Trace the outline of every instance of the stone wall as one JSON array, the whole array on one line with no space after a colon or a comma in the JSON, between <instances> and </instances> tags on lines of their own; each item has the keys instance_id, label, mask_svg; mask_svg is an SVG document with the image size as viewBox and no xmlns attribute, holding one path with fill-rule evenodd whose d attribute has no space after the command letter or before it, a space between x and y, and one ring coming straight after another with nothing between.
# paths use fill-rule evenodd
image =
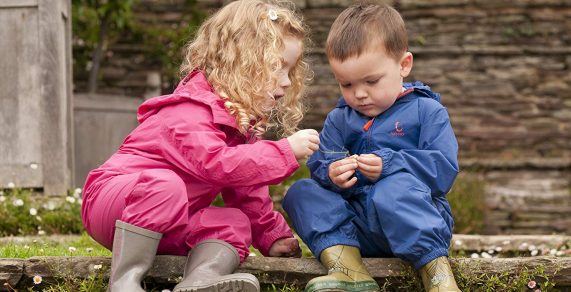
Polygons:
<instances>
[{"instance_id":1,"label":"stone wall","mask_svg":"<svg viewBox=\"0 0 571 292\"><path fill-rule=\"evenodd\" d=\"M413 73L409 80L421 80L442 94L444 104L448 107L461 147L461 157L466 158L484 158L508 160L520 158L551 158L564 159L569 166L571 155L571 35L571 2L564 0L537 1L523 0L510 1L424 0L389 1L400 10L406 21L410 37L410 49L416 58ZM174 85L167 82L160 82L156 74L161 71L161 62L148 56L145 48L126 39L110 47L102 69L101 93L117 94L138 97L170 92ZM315 73L309 96L313 107L304 121L304 126L320 128L325 114L334 106L339 92L328 66L323 50L324 42L330 25L336 16L350 1L297 0L297 5L301 7L307 23L312 31L313 49L310 57ZM137 17L144 19L152 15L165 25L175 25L186 11L180 1L143 0L137 7ZM75 75L76 92L84 89L86 73L76 70ZM222 5L221 1L201 0L199 8L208 11Z\"/></svg>"},{"instance_id":2,"label":"stone wall","mask_svg":"<svg viewBox=\"0 0 571 292\"><path fill-rule=\"evenodd\" d=\"M421 80L442 94L444 105L448 108L460 145L461 162L464 169L477 170L485 174L488 186L487 193L488 203L492 209L489 232L525 233L535 230L544 233L569 231L571 222L571 113L571 0L534 1L530 0L402 0L386 2L395 6L403 15L409 32L410 48L415 57L413 72L408 81ZM329 27L338 13L354 1L296 0L312 33L313 47L309 56L316 76L308 92L312 107L303 123L304 127L320 128L326 114L335 104L340 93L327 64L323 48ZM160 78L161 63L148 57L140 45L125 39L111 47L102 69L103 77L101 92L137 97L171 92L174 85ZM176 25L185 9L180 0L163 1L143 0L137 7L136 15L142 19L152 15L166 25ZM220 7L225 1L201 0L200 7L207 11ZM76 72L76 90L81 91L85 83L84 73Z\"/></svg>"}]
</instances>

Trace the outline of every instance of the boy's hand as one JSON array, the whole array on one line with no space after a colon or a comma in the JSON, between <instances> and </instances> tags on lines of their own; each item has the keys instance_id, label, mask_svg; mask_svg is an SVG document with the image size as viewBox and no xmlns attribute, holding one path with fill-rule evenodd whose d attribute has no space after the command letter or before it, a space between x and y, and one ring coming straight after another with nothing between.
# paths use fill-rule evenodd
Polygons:
<instances>
[{"instance_id":1,"label":"boy's hand","mask_svg":"<svg viewBox=\"0 0 571 292\"><path fill-rule=\"evenodd\" d=\"M315 151L319 148L319 134L316 130L312 129L304 129L297 132L286 138L288 141L297 160L305 159L311 155Z\"/></svg>"},{"instance_id":2,"label":"boy's hand","mask_svg":"<svg viewBox=\"0 0 571 292\"><path fill-rule=\"evenodd\" d=\"M296 238L283 238L275 241L270 248L269 252L269 256L276 257L301 257L301 249L298 242Z\"/></svg>"},{"instance_id":3,"label":"boy's hand","mask_svg":"<svg viewBox=\"0 0 571 292\"><path fill-rule=\"evenodd\" d=\"M356 177L350 178L355 172L358 166L356 156L351 156L340 160L336 161L330 164L328 173L331 180L335 185L343 189L349 188L354 185L357 181Z\"/></svg>"},{"instance_id":4,"label":"boy's hand","mask_svg":"<svg viewBox=\"0 0 571 292\"><path fill-rule=\"evenodd\" d=\"M363 154L357 157L358 168L361 173L371 181L376 181L380 177L382 170L383 163L382 159L378 156L374 154Z\"/></svg>"}]
</instances>

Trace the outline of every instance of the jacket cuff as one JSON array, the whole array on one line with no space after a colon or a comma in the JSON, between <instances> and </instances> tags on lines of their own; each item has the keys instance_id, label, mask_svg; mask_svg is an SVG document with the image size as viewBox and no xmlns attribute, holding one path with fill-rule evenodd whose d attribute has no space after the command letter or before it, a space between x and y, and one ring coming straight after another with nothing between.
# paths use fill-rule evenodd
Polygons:
<instances>
[{"instance_id":1,"label":"jacket cuff","mask_svg":"<svg viewBox=\"0 0 571 292\"><path fill-rule=\"evenodd\" d=\"M380 177L381 178L385 177L391 173L390 169L392 165L393 150L387 149L388 148L383 148L383 149L372 152L382 159L382 169Z\"/></svg>"},{"instance_id":2,"label":"jacket cuff","mask_svg":"<svg viewBox=\"0 0 571 292\"><path fill-rule=\"evenodd\" d=\"M290 168L294 170L298 168L300 166L287 139L288 138L282 138L276 142L278 146L286 161L286 167Z\"/></svg>"},{"instance_id":3,"label":"jacket cuff","mask_svg":"<svg viewBox=\"0 0 571 292\"><path fill-rule=\"evenodd\" d=\"M279 239L286 238L294 238L293 233L287 224L285 220L280 223L287 225L280 228L274 228L271 232L261 235L260 234L260 239L254 247L258 249L264 256L269 256L269 251L274 242Z\"/></svg>"}]
</instances>

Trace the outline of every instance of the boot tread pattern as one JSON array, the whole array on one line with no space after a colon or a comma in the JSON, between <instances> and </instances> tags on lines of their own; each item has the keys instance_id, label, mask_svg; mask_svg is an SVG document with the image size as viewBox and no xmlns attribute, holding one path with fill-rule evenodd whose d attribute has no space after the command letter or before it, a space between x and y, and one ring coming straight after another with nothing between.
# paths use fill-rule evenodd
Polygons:
<instances>
[{"instance_id":1,"label":"boot tread pattern","mask_svg":"<svg viewBox=\"0 0 571 292\"><path fill-rule=\"evenodd\" d=\"M237 291L246 292L258 292L259 290L256 284L254 283L242 280L228 280L222 281L208 286L196 287L187 287L179 289L173 292L239 292Z\"/></svg>"}]
</instances>

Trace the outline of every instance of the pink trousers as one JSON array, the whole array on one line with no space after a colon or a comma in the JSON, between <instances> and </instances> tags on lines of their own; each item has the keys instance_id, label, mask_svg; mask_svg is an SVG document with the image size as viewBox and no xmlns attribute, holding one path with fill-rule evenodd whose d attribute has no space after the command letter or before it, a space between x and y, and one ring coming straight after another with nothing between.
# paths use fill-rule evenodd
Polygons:
<instances>
[{"instance_id":1,"label":"pink trousers","mask_svg":"<svg viewBox=\"0 0 571 292\"><path fill-rule=\"evenodd\" d=\"M116 220L120 220L133 225L164 234L158 246L158 254L179 255L186 255L193 246L206 239L217 239L226 241L236 248L242 261L248 256L251 243L251 230L249 218L239 209L207 206L189 215L189 210L197 210L196 206L190 206L185 185L181 178L173 171L164 169L152 169L136 173L117 176L108 181L94 193L85 195L82 213L84 224L89 234L99 243L111 250L113 241Z\"/></svg>"}]
</instances>

